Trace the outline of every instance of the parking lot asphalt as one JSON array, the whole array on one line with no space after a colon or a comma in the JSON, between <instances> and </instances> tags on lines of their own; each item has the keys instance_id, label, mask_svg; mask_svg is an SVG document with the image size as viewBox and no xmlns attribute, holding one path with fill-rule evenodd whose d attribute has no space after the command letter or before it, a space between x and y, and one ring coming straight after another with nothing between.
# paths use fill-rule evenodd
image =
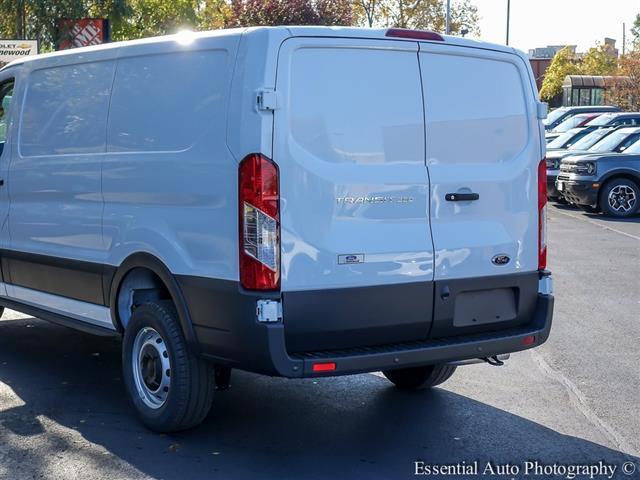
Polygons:
<instances>
[{"instance_id":1,"label":"parking lot asphalt","mask_svg":"<svg viewBox=\"0 0 640 480\"><path fill-rule=\"evenodd\" d=\"M54 478L59 479L231 479L238 478L319 479L412 478L416 459L429 464L479 464L481 472L488 460L496 467L508 463L522 467L516 478L523 478L524 461L538 461L540 465L566 465L608 463L617 467L612 478L640 478L640 217L620 222L552 205L549 214L550 267L554 272L556 301L554 324L549 342L535 350L514 354L504 367L481 365L461 367L449 382L431 391L406 393L397 391L379 373L326 379L291 380L267 378L235 371L230 391L217 393L214 409L201 427L175 435L158 435L145 430L135 419L127 403L121 378L119 340L94 337L14 312L6 312L0 324L0 479ZM629 476L622 472L622 464L629 461L638 469ZM508 475L486 475L482 478L514 478ZM532 476L526 478L565 478L548 475Z\"/></svg>"}]
</instances>

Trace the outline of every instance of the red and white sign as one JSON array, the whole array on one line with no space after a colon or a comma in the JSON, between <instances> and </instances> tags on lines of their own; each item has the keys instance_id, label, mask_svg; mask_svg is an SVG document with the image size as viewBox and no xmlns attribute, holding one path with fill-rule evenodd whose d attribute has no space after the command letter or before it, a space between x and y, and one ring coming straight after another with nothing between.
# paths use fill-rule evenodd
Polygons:
<instances>
[{"instance_id":1,"label":"red and white sign","mask_svg":"<svg viewBox=\"0 0 640 480\"><path fill-rule=\"evenodd\" d=\"M103 44L109 41L109 24L107 19L93 19L87 18L85 19L62 19L58 21L58 36L57 49L59 50Z\"/></svg>"}]
</instances>

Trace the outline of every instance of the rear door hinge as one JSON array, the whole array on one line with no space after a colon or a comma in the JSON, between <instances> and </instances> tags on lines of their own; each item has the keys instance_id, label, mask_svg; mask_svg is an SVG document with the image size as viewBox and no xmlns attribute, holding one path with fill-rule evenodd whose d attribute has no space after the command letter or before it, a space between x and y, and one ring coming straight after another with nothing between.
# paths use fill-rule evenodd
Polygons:
<instances>
[{"instance_id":1,"label":"rear door hinge","mask_svg":"<svg viewBox=\"0 0 640 480\"><path fill-rule=\"evenodd\" d=\"M277 97L277 92L272 89L263 89L258 91L257 100L257 106L259 110L267 111L271 111L276 110L278 106Z\"/></svg>"},{"instance_id":2,"label":"rear door hinge","mask_svg":"<svg viewBox=\"0 0 640 480\"><path fill-rule=\"evenodd\" d=\"M537 102L537 118L541 120L543 120L547 118L548 112L548 103L544 102Z\"/></svg>"}]
</instances>

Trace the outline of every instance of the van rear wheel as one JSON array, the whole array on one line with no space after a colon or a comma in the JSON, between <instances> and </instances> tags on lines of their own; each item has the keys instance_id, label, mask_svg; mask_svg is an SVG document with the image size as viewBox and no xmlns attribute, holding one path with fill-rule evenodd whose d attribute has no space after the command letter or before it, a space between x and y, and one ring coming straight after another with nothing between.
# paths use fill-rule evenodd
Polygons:
<instances>
[{"instance_id":1,"label":"van rear wheel","mask_svg":"<svg viewBox=\"0 0 640 480\"><path fill-rule=\"evenodd\" d=\"M177 313L172 303L168 302L146 303L136 308L125 331L122 356L123 377L130 399L141 422L150 429L157 432L173 432L188 429L202 422L208 413L212 403L214 388L214 368L189 350L180 327Z\"/></svg>"},{"instance_id":2,"label":"van rear wheel","mask_svg":"<svg viewBox=\"0 0 640 480\"><path fill-rule=\"evenodd\" d=\"M433 387L441 384L450 378L456 370L456 366L442 364L440 365L433 365L409 368L390 370L382 372L386 378L392 382L397 388L405 390L413 390Z\"/></svg>"}]
</instances>

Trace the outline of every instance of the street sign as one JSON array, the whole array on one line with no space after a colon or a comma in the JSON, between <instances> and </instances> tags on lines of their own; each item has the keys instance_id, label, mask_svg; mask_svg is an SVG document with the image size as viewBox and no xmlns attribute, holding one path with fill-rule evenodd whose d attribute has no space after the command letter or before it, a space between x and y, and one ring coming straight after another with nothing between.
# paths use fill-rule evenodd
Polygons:
<instances>
[{"instance_id":1,"label":"street sign","mask_svg":"<svg viewBox=\"0 0 640 480\"><path fill-rule=\"evenodd\" d=\"M4 39L0 39L0 66L1 66L14 60L25 57L38 54L38 40L24 40Z\"/></svg>"}]
</instances>

